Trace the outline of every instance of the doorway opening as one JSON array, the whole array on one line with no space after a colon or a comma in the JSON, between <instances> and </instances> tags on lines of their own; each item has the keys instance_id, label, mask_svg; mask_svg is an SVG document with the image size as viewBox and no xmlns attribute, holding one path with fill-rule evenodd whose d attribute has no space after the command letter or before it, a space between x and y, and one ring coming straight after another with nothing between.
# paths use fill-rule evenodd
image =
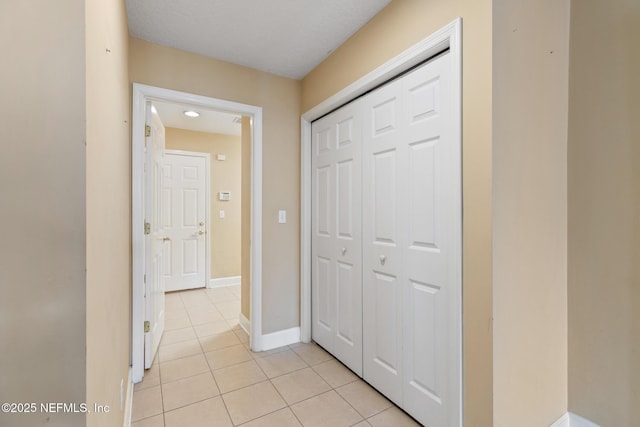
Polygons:
<instances>
[{"instance_id":1,"label":"doorway opening","mask_svg":"<svg viewBox=\"0 0 640 427\"><path fill-rule=\"evenodd\" d=\"M134 83L133 88L132 159L132 232L133 254L132 325L132 378L135 383L141 381L144 374L145 356L145 323L149 314L145 301L147 294L148 268L145 264L146 251L150 250L150 237L145 229L145 166L146 122L149 107L153 102L155 112L171 107L186 111L190 109L208 114L219 114L231 120L231 127L242 128L248 148L245 163L250 171L244 199L248 202L240 208L241 221L246 225L244 232L249 237L244 239L245 253L244 262L249 272L243 280L248 286L243 291L248 297L248 316L240 313L240 325L249 333L251 349L258 351L262 350L261 306L261 205L262 109L259 107ZM204 282L198 277L186 288L232 285L227 291L239 291L240 274L231 274L230 271L237 272L241 256L237 253L233 261L223 260L216 262L214 246L209 238L212 234L214 218L223 221L227 218L228 202L235 200L239 203L240 192L227 188L214 192L209 179L209 189L205 190L212 208L206 210L206 200L202 213L196 213L198 202L190 201L194 207L189 212L195 222L193 230L186 230L187 236L183 247L182 259L189 261L188 270L198 271L196 260L192 258L197 252L197 242L200 237L202 247L210 246L210 250L203 249L205 256L201 258ZM197 164L208 161L224 163L227 155L219 150L208 153L177 145L176 136L180 131L176 128L168 127L169 155L188 171L187 175L197 176ZM196 197L197 190L189 189L188 194L181 194L182 199L189 201L189 197ZM162 231L158 238L165 242L173 238ZM170 205L155 204L167 210ZM224 268L230 264L236 265L229 270ZM194 165L181 165L194 161ZM189 209L183 205L183 212ZM164 308L164 297L161 303Z\"/></svg>"}]
</instances>

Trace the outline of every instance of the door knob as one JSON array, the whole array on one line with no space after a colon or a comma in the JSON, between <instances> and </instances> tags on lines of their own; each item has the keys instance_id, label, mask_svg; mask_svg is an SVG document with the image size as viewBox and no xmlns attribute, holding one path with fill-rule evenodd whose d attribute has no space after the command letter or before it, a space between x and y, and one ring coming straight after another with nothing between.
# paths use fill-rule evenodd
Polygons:
<instances>
[{"instance_id":1,"label":"door knob","mask_svg":"<svg viewBox=\"0 0 640 427\"><path fill-rule=\"evenodd\" d=\"M204 226L205 224L205 222L204 221L200 221L199 224L200 226Z\"/></svg>"},{"instance_id":2,"label":"door knob","mask_svg":"<svg viewBox=\"0 0 640 427\"><path fill-rule=\"evenodd\" d=\"M344 256L346 254L347 250L347 249L343 247L341 250L342 255Z\"/></svg>"},{"instance_id":3,"label":"door knob","mask_svg":"<svg viewBox=\"0 0 640 427\"><path fill-rule=\"evenodd\" d=\"M170 237L166 236L165 236L163 238L162 236L162 241L165 242L165 241L169 241L171 240Z\"/></svg>"},{"instance_id":4,"label":"door knob","mask_svg":"<svg viewBox=\"0 0 640 427\"><path fill-rule=\"evenodd\" d=\"M384 265L386 261L386 256L384 255L380 255L380 257L379 257L381 265Z\"/></svg>"},{"instance_id":5,"label":"door knob","mask_svg":"<svg viewBox=\"0 0 640 427\"><path fill-rule=\"evenodd\" d=\"M205 233L205 231L201 230L199 230L198 233L198 235L204 235Z\"/></svg>"}]
</instances>

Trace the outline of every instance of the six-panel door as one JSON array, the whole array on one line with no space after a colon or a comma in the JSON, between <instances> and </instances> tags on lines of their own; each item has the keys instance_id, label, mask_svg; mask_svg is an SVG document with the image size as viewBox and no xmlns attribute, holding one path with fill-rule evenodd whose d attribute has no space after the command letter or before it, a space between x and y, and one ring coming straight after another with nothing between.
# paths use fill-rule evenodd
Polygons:
<instances>
[{"instance_id":1,"label":"six-panel door","mask_svg":"<svg viewBox=\"0 0 640 427\"><path fill-rule=\"evenodd\" d=\"M459 424L460 390L460 280L459 275L461 231L460 198L460 143L454 139L449 55L444 55L381 87L313 124L313 236L312 297L313 339L343 360L334 348L339 306L336 294L342 279L338 271L340 259L336 252L338 242L339 192L338 178L340 161L337 126L346 114L361 128L361 134L352 131L351 135L361 137L360 154L355 152L348 162L362 164L361 217L351 219L361 227L361 272L362 305L354 308L353 317L362 316L362 377L426 426L446 426ZM350 260L351 270L358 264L357 260ZM350 235L357 236L358 231L350 231Z\"/></svg>"},{"instance_id":2,"label":"six-panel door","mask_svg":"<svg viewBox=\"0 0 640 427\"><path fill-rule=\"evenodd\" d=\"M362 335L361 240L361 126L356 111L356 105L349 105L313 123L313 171L312 183L313 191L312 250L313 266L312 305L313 339L328 349L359 375L362 371Z\"/></svg>"}]
</instances>

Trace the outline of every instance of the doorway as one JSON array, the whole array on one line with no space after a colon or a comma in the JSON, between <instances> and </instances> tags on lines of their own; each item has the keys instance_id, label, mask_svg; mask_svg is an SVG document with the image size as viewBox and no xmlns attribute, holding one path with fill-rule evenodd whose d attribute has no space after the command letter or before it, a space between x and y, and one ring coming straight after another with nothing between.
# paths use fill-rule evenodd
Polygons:
<instances>
[{"instance_id":1,"label":"doorway","mask_svg":"<svg viewBox=\"0 0 640 427\"><path fill-rule=\"evenodd\" d=\"M134 83L133 87L132 158L132 223L133 267L132 312L132 377L134 382L141 382L144 372L145 271L144 183L145 128L146 106L148 101L175 103L196 108L227 112L247 117L250 123L250 187L250 263L249 321L240 323L250 332L250 348L259 352L262 348L261 303L262 215L262 108L213 98Z\"/></svg>"}]
</instances>

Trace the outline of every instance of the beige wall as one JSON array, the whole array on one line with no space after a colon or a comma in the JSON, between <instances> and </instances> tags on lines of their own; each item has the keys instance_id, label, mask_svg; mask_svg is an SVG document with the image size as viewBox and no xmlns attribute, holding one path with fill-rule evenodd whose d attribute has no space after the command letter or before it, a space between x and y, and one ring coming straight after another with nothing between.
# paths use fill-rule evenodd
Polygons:
<instances>
[{"instance_id":1,"label":"beige wall","mask_svg":"<svg viewBox=\"0 0 640 427\"><path fill-rule=\"evenodd\" d=\"M567 411L567 292L566 288L567 212L567 141L569 40L569 0L493 0L493 248L494 378L494 427L520 426L525 427L549 426Z\"/></svg>"},{"instance_id":2,"label":"beige wall","mask_svg":"<svg viewBox=\"0 0 640 427\"><path fill-rule=\"evenodd\" d=\"M0 8L0 48L3 56L0 71L0 216L0 292L0 402L84 402L86 381L85 286L85 45L84 0L38 1L4 0ZM0 414L0 425L22 427L46 424L50 426L85 426L85 415L38 413L32 414Z\"/></svg>"},{"instance_id":3,"label":"beige wall","mask_svg":"<svg viewBox=\"0 0 640 427\"><path fill-rule=\"evenodd\" d=\"M463 258L464 387L464 416L466 425L480 427L492 425L492 335L491 325L492 309L491 182L491 106L492 89L491 2L474 0L395 0L302 80L302 110L306 111L459 16L463 18L463 88L463 191L464 195Z\"/></svg>"},{"instance_id":4,"label":"beige wall","mask_svg":"<svg viewBox=\"0 0 640 427\"><path fill-rule=\"evenodd\" d=\"M640 37L640 3L636 0L622 0L600 1L572 1L571 32L568 183L569 187L569 236L568 265L569 289L569 410L605 426L631 427L640 423L640 109L640 55L638 49Z\"/></svg>"},{"instance_id":5,"label":"beige wall","mask_svg":"<svg viewBox=\"0 0 640 427\"><path fill-rule=\"evenodd\" d=\"M106 414L93 413L87 417L87 426L111 426L122 425L124 413L120 406L120 383L124 380L124 394L127 386L130 358L131 230L130 128L130 106L128 74L128 33L124 0L86 1L86 108L87 120L86 153L87 271L87 339L87 403L109 405L110 411Z\"/></svg>"},{"instance_id":6,"label":"beige wall","mask_svg":"<svg viewBox=\"0 0 640 427\"><path fill-rule=\"evenodd\" d=\"M166 128L165 139L167 149L201 152L210 154L210 185L211 217L207 228L211 241L211 279L237 276L241 276L241 215L242 211L241 178L241 137L171 128ZM222 191L229 191L231 195L231 201L220 201L217 194ZM217 161L217 154L223 154L227 157L225 161ZM219 210L224 210L225 218L219 218Z\"/></svg>"},{"instance_id":7,"label":"beige wall","mask_svg":"<svg viewBox=\"0 0 640 427\"><path fill-rule=\"evenodd\" d=\"M263 204L263 264L262 278L263 300L263 334L299 326L299 232L300 116L300 82L217 60L135 39L130 39L130 78L135 82L259 106L263 108L263 177L262 182ZM287 224L277 224L278 209L288 210Z\"/></svg>"}]
</instances>

